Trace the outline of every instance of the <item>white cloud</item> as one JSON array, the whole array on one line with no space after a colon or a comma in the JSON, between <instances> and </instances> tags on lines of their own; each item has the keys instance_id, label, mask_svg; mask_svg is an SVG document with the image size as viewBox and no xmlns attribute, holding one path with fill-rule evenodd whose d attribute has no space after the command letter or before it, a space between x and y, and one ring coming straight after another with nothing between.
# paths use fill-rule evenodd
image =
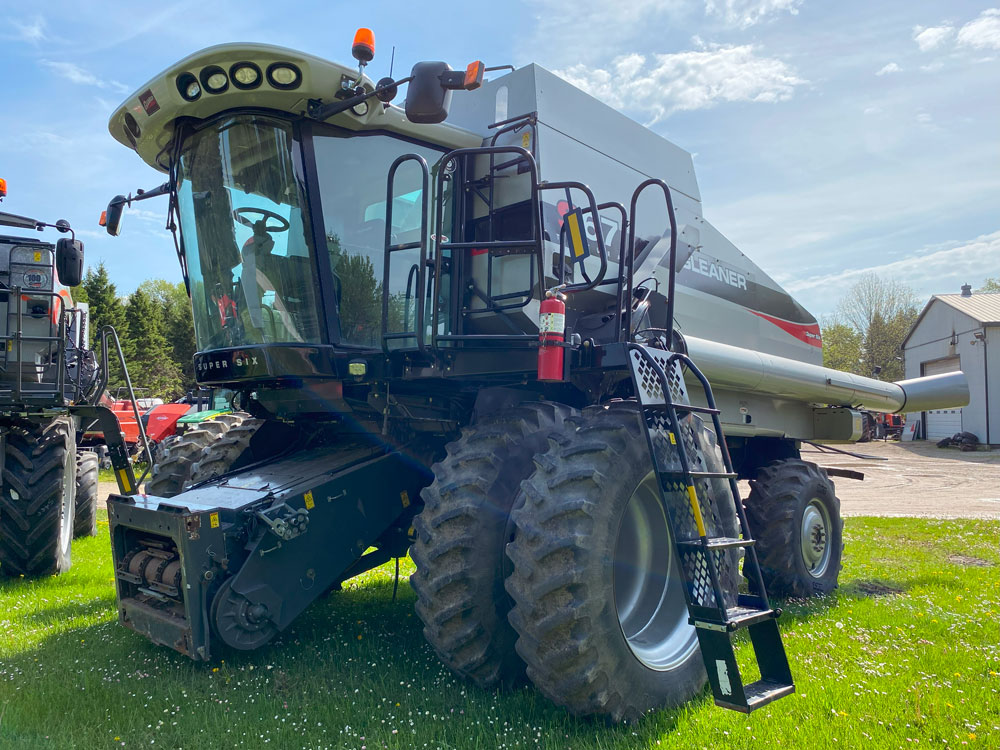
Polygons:
<instances>
[{"instance_id":1,"label":"white cloud","mask_svg":"<svg viewBox=\"0 0 1000 750\"><path fill-rule=\"evenodd\" d=\"M104 80L73 63L44 60L41 63L60 76L75 84L95 86L99 88L112 90L121 93L128 93L131 88L115 80Z\"/></svg>"},{"instance_id":2,"label":"white cloud","mask_svg":"<svg viewBox=\"0 0 1000 750\"><path fill-rule=\"evenodd\" d=\"M763 20L768 16L785 11L793 15L798 14L798 8L804 0L705 0L706 13L722 17L726 22L743 28L747 28Z\"/></svg>"},{"instance_id":3,"label":"white cloud","mask_svg":"<svg viewBox=\"0 0 1000 750\"><path fill-rule=\"evenodd\" d=\"M13 28L15 32L15 38L29 43L36 44L47 39L46 28L46 23L43 17L37 16L28 21L11 20L10 24Z\"/></svg>"},{"instance_id":4,"label":"white cloud","mask_svg":"<svg viewBox=\"0 0 1000 750\"><path fill-rule=\"evenodd\" d=\"M894 62L890 62L884 66L874 74L877 76L883 76L888 74L900 72L902 70L898 64Z\"/></svg>"},{"instance_id":5,"label":"white cloud","mask_svg":"<svg viewBox=\"0 0 1000 750\"><path fill-rule=\"evenodd\" d=\"M520 43L518 64L536 62L552 67L573 63L607 54L611 50L630 48L638 31L661 27L669 23L667 17L678 11L685 0L630 0L618 3L610 3L605 0L527 0L527 4L533 11L535 26L532 33L524 36Z\"/></svg>"},{"instance_id":6,"label":"white cloud","mask_svg":"<svg viewBox=\"0 0 1000 750\"><path fill-rule=\"evenodd\" d=\"M943 247L939 246L924 247L914 251L904 258L887 263L858 268L789 282L785 285L794 294L803 298L811 292L824 293L831 288L846 288L866 273L875 273L882 277L895 279L927 294L957 292L962 284L989 275L986 270L996 267L996 258L1000 256L1000 230L968 241L953 242Z\"/></svg>"},{"instance_id":7,"label":"white cloud","mask_svg":"<svg viewBox=\"0 0 1000 750\"><path fill-rule=\"evenodd\" d=\"M930 51L938 47L950 38L955 32L954 26L949 25L944 25L933 27L926 27L916 26L913 30L913 38L922 52Z\"/></svg>"},{"instance_id":8,"label":"white cloud","mask_svg":"<svg viewBox=\"0 0 1000 750\"><path fill-rule=\"evenodd\" d=\"M964 25L958 32L957 41L959 45L973 47L979 49L983 48L1000 49L1000 9L994 8L983 11L978 18Z\"/></svg>"},{"instance_id":9,"label":"white cloud","mask_svg":"<svg viewBox=\"0 0 1000 750\"><path fill-rule=\"evenodd\" d=\"M556 73L560 76L613 107L650 114L655 122L677 111L706 109L720 102L776 102L791 99L796 86L805 83L787 64L778 59L757 56L753 45L717 46L709 49L647 56L634 53L615 58L606 69L578 64Z\"/></svg>"}]
</instances>

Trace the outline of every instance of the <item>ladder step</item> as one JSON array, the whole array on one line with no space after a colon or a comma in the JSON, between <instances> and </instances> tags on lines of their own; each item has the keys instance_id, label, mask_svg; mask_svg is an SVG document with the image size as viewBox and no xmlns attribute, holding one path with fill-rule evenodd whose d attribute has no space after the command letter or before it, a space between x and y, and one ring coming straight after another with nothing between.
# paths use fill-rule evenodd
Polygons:
<instances>
[{"instance_id":1,"label":"ladder step","mask_svg":"<svg viewBox=\"0 0 1000 750\"><path fill-rule=\"evenodd\" d=\"M778 617L779 613L773 609L760 609L743 606L736 606L725 609L724 616L722 610L714 610L715 614L710 615L703 609L700 617L693 617L689 620L695 627L718 632L726 631L730 632L747 627L768 620L772 620Z\"/></svg>"},{"instance_id":2,"label":"ladder step","mask_svg":"<svg viewBox=\"0 0 1000 750\"><path fill-rule=\"evenodd\" d=\"M756 540L724 537L712 537L707 539L707 548L710 550L718 550L742 547L750 547L754 545ZM676 542L678 547L703 549L703 545L701 539L691 539Z\"/></svg>"},{"instance_id":3,"label":"ladder step","mask_svg":"<svg viewBox=\"0 0 1000 750\"><path fill-rule=\"evenodd\" d=\"M687 404L658 403L656 404L644 404L643 407L648 408L661 409L665 410L671 408L679 412L685 412L714 415L721 414L721 410L714 408L695 406Z\"/></svg>"},{"instance_id":4,"label":"ladder step","mask_svg":"<svg viewBox=\"0 0 1000 750\"><path fill-rule=\"evenodd\" d=\"M678 470L660 471L661 476L667 476L673 479L701 478L738 479L738 474L734 472L721 472L693 471L685 472Z\"/></svg>"},{"instance_id":5,"label":"ladder step","mask_svg":"<svg viewBox=\"0 0 1000 750\"><path fill-rule=\"evenodd\" d=\"M789 684L763 679L743 687L746 698L746 705L732 703L716 699L715 704L721 707L733 709L745 713L749 713L754 710L795 692L794 684Z\"/></svg>"},{"instance_id":6,"label":"ladder step","mask_svg":"<svg viewBox=\"0 0 1000 750\"><path fill-rule=\"evenodd\" d=\"M756 623L771 619L775 619L779 614L773 609L759 609L743 606L737 606L726 609L726 617L731 629L736 629L750 626Z\"/></svg>"}]
</instances>

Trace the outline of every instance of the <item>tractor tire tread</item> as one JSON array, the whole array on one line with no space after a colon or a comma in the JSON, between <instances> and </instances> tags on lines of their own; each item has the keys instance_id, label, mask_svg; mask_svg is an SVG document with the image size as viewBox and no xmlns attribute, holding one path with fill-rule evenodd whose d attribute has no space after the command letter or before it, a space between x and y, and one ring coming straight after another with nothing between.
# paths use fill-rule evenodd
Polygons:
<instances>
[{"instance_id":1,"label":"tractor tire tread","mask_svg":"<svg viewBox=\"0 0 1000 750\"><path fill-rule=\"evenodd\" d=\"M17 423L6 435L6 453L0 495L0 576L38 577L65 572L70 566L69 550L60 547L63 537L61 524L73 524L74 503L70 502L66 517L60 515L65 481L71 482L75 491L75 477L64 478L64 468L75 473L75 462L67 463L67 453L75 451L75 430L70 418L60 417L43 424Z\"/></svg>"},{"instance_id":2,"label":"tractor tire tread","mask_svg":"<svg viewBox=\"0 0 1000 750\"><path fill-rule=\"evenodd\" d=\"M684 703L702 690L707 678L697 648L666 676L642 666L629 649L616 616L613 589L606 573L616 546L618 520L609 498L620 489L623 475L649 464L647 441L635 402L617 402L611 407L590 407L564 431L549 438L549 452L536 457L536 471L525 482L512 514L517 526L515 539L506 549L515 569L505 584L515 604L508 617L519 636L515 647L525 662L528 677L543 694L575 715L602 715L614 721L632 721L657 708ZM711 499L711 511L703 507L706 523L719 534L732 535L737 528L735 502L718 503L713 488L705 487L702 496ZM682 422L684 436L698 442L711 471L722 461L714 435L693 415ZM738 553L728 554L723 580L728 604L734 602L739 582ZM694 455L692 469L702 466ZM674 494L673 502L686 502ZM731 514L724 506L733 505Z\"/></svg>"},{"instance_id":3,"label":"tractor tire tread","mask_svg":"<svg viewBox=\"0 0 1000 750\"><path fill-rule=\"evenodd\" d=\"M74 538L96 536L96 520L99 491L99 457L92 451L78 451L76 457L76 492L74 524Z\"/></svg>"},{"instance_id":4,"label":"tractor tire tread","mask_svg":"<svg viewBox=\"0 0 1000 750\"><path fill-rule=\"evenodd\" d=\"M769 595L780 597L806 598L829 593L835 588L842 565L843 521L840 515L840 502L835 493L835 487L823 468L813 463L797 459L783 459L766 465L759 470L745 504L747 518L764 582ZM811 488L828 503L834 534L832 555L829 569L821 579L811 578L799 564L801 553L797 526L803 504L809 501L803 497Z\"/></svg>"},{"instance_id":5,"label":"tractor tire tread","mask_svg":"<svg viewBox=\"0 0 1000 750\"><path fill-rule=\"evenodd\" d=\"M435 479L422 493L424 508L414 521L416 540L409 551L417 569L409 581L417 596L416 611L424 625L424 635L442 660L451 670L485 688L522 682L525 668L514 648L516 636L506 619L511 603L502 583L510 564L506 563L503 550L512 527L508 516L521 480L531 472L533 454L547 444L547 436L575 414L572 408L553 402L530 402L493 414L463 430L460 437L446 446L447 456L431 468Z\"/></svg>"}]
</instances>

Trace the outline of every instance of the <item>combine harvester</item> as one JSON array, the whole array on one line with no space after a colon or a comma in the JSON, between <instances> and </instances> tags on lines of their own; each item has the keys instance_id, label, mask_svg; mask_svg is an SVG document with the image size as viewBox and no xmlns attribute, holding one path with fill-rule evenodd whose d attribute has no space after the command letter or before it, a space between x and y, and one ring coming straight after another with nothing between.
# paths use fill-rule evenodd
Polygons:
<instances>
[{"instance_id":1,"label":"combine harvester","mask_svg":"<svg viewBox=\"0 0 1000 750\"><path fill-rule=\"evenodd\" d=\"M528 678L550 699L574 713L627 719L693 698L709 680L718 705L746 712L794 691L776 620L766 593L798 596L829 592L836 586L842 547L839 502L824 470L799 458L800 441L851 442L860 437L860 407L891 413L966 404L969 394L961 372L892 384L822 368L820 330L814 318L704 219L691 155L534 64L485 82L482 62L454 72L443 62L419 62L406 79L373 81L363 74L375 51L371 34L363 29L354 42L357 70L273 45L229 44L200 51L156 75L111 116L110 133L168 179L154 190L111 200L106 228L117 235L125 205L163 194L179 226L178 256L192 302L198 348L194 365L201 384L234 389L234 418L171 467L175 492L110 498L110 518L121 624L197 660L210 660L220 646L249 650L264 646L326 590L409 551L418 569L411 580L427 639L449 668L484 687ZM744 684L730 638L745 627L756 651L762 679ZM746 506L738 500L737 477L756 480ZM406 83L405 105L391 104Z\"/></svg>"}]
</instances>

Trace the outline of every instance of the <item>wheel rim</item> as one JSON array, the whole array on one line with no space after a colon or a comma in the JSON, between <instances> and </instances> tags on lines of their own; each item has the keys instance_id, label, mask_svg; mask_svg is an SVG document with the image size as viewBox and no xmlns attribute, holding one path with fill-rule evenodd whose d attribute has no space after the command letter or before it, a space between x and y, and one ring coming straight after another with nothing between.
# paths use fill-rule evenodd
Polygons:
<instances>
[{"instance_id":1,"label":"wheel rim","mask_svg":"<svg viewBox=\"0 0 1000 750\"><path fill-rule=\"evenodd\" d=\"M831 555L830 534L831 525L829 514L824 503L819 498L813 498L805 509L802 516L801 537L801 552L806 569L811 576L819 578L824 575L829 565Z\"/></svg>"},{"instance_id":2,"label":"wheel rim","mask_svg":"<svg viewBox=\"0 0 1000 750\"><path fill-rule=\"evenodd\" d=\"M72 515L74 502L73 493L75 483L72 478L75 465L75 458L68 450L64 462L62 482L62 492L60 504L60 517L59 546L61 551L67 550L71 544L73 532Z\"/></svg>"},{"instance_id":3,"label":"wheel rim","mask_svg":"<svg viewBox=\"0 0 1000 750\"><path fill-rule=\"evenodd\" d=\"M649 669L667 671L685 662L698 644L695 629L688 623L683 581L673 557L670 530L652 471L639 485L633 493L620 522L613 561L614 599L619 623L628 645L634 656Z\"/></svg>"}]
</instances>

